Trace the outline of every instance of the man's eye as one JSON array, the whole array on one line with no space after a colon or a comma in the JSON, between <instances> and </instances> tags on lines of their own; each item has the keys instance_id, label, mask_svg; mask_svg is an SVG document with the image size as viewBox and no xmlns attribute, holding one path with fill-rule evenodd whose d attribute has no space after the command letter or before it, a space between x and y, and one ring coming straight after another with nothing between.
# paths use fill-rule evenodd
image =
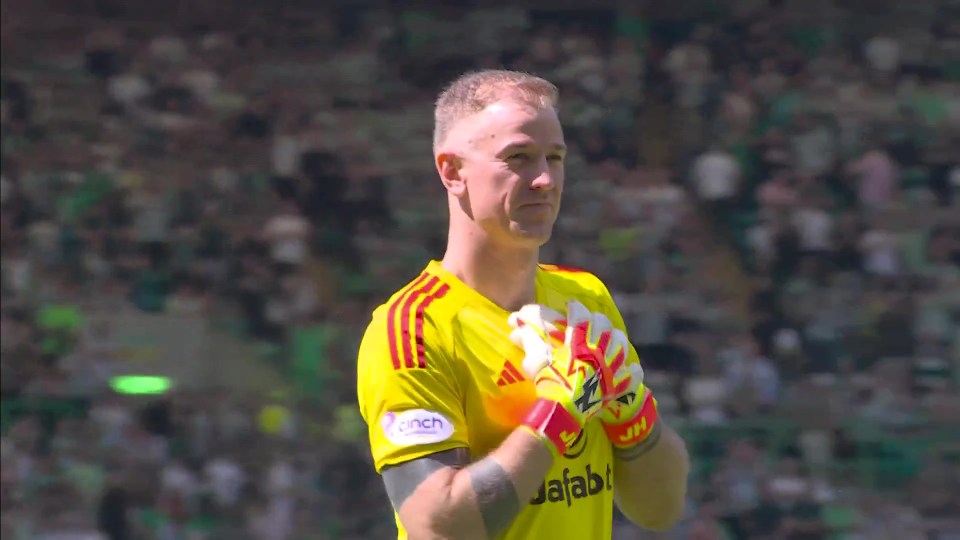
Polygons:
<instances>
[{"instance_id":1,"label":"man's eye","mask_svg":"<svg viewBox=\"0 0 960 540\"><path fill-rule=\"evenodd\" d=\"M557 162L562 162L563 160L563 156L559 155L552 155L547 157L548 161Z\"/></svg>"},{"instance_id":2,"label":"man's eye","mask_svg":"<svg viewBox=\"0 0 960 540\"><path fill-rule=\"evenodd\" d=\"M519 153L517 154L509 155L507 159L513 161L520 160L524 160L528 158L527 154Z\"/></svg>"}]
</instances>

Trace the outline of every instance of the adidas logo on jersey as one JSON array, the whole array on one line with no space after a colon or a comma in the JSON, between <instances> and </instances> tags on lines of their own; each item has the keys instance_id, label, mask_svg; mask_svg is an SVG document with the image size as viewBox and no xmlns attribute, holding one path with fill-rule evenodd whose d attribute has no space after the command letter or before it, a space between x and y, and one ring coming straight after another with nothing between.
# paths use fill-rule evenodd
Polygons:
<instances>
[{"instance_id":1,"label":"adidas logo on jersey","mask_svg":"<svg viewBox=\"0 0 960 540\"><path fill-rule=\"evenodd\" d=\"M497 385L502 387L526 380L526 377L508 360L506 360L497 381Z\"/></svg>"}]
</instances>

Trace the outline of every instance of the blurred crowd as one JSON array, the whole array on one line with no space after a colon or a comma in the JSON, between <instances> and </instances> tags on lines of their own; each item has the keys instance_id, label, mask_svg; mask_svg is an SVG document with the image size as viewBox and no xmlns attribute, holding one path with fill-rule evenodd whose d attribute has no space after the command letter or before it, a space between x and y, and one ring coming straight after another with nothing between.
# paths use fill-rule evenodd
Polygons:
<instances>
[{"instance_id":1,"label":"blurred crowd","mask_svg":"<svg viewBox=\"0 0 960 540\"><path fill-rule=\"evenodd\" d=\"M382 539L393 534L390 508L368 462L365 436L354 415L354 354L371 309L443 251L446 211L431 160L432 100L443 83L467 69L502 66L534 72L557 83L570 155L564 212L543 260L588 269L604 278L616 296L665 414L687 437L696 464L687 519L674 531L653 536L618 520L616 539L724 540L742 538L946 539L960 537L960 377L960 4L949 2L740 1L691 3L681 16L653 3L579 12L512 7L323 9L290 2L267 8L238 4L211 15L205 1L171 11L136 3L10 3L2 16L2 393L2 533L16 539ZM149 399L119 396L109 390L110 366L123 352L99 316L127 306L151 313L208 317L290 376L285 395L252 395L228 388Z\"/></svg>"}]
</instances>

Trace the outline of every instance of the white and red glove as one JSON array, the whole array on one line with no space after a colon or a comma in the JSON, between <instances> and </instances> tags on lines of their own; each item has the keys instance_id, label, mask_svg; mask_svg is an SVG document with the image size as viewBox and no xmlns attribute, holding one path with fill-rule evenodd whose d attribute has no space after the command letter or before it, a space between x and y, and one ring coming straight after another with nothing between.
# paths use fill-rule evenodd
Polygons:
<instances>
[{"instance_id":1,"label":"white and red glove","mask_svg":"<svg viewBox=\"0 0 960 540\"><path fill-rule=\"evenodd\" d=\"M568 302L566 317L543 306L529 305L510 315L509 322L513 328L511 339L526 352L522 368L534 382L538 399L522 423L535 433L550 441L560 454L566 453L589 420L605 411L609 405L619 397L627 394L632 384L632 370L625 365L628 344L623 333L615 330L607 317L597 313L590 313L580 302ZM553 321L562 322L561 326L555 325Z\"/></svg>"},{"instance_id":2,"label":"white and red glove","mask_svg":"<svg viewBox=\"0 0 960 540\"><path fill-rule=\"evenodd\" d=\"M599 416L609 440L616 448L628 448L643 442L653 433L659 419L656 400L643 382L645 373L638 362L627 363L627 352L630 345L625 333L613 327L609 319L601 313L590 313L580 302L569 302L566 315L541 305L529 305L510 316L510 323L515 329L513 338L522 328L528 328L527 334L539 336L539 341L531 340L531 347L524 362L524 369L529 374L535 373L540 366L531 357L530 351L539 348L543 350L560 348L570 333L570 328L589 320L591 331L604 338L602 349L598 337L594 342L609 360L611 368L605 373L601 373L601 380L606 376L614 381L615 392L612 399L607 399L599 413L590 416ZM543 358L545 353L539 352L533 358Z\"/></svg>"}]
</instances>

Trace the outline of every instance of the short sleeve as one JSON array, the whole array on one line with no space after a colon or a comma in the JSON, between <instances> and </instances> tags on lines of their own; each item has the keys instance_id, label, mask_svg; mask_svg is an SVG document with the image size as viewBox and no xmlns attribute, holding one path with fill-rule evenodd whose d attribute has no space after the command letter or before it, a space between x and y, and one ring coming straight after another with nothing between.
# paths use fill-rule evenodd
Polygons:
<instances>
[{"instance_id":1,"label":"short sleeve","mask_svg":"<svg viewBox=\"0 0 960 540\"><path fill-rule=\"evenodd\" d=\"M366 330L358 355L358 397L361 413L367 425L372 456L378 473L386 466L397 464L445 450L470 446L463 405L457 377L452 365L452 350L440 329L426 316L409 331L390 324L383 312L378 312Z\"/></svg>"}]
</instances>

